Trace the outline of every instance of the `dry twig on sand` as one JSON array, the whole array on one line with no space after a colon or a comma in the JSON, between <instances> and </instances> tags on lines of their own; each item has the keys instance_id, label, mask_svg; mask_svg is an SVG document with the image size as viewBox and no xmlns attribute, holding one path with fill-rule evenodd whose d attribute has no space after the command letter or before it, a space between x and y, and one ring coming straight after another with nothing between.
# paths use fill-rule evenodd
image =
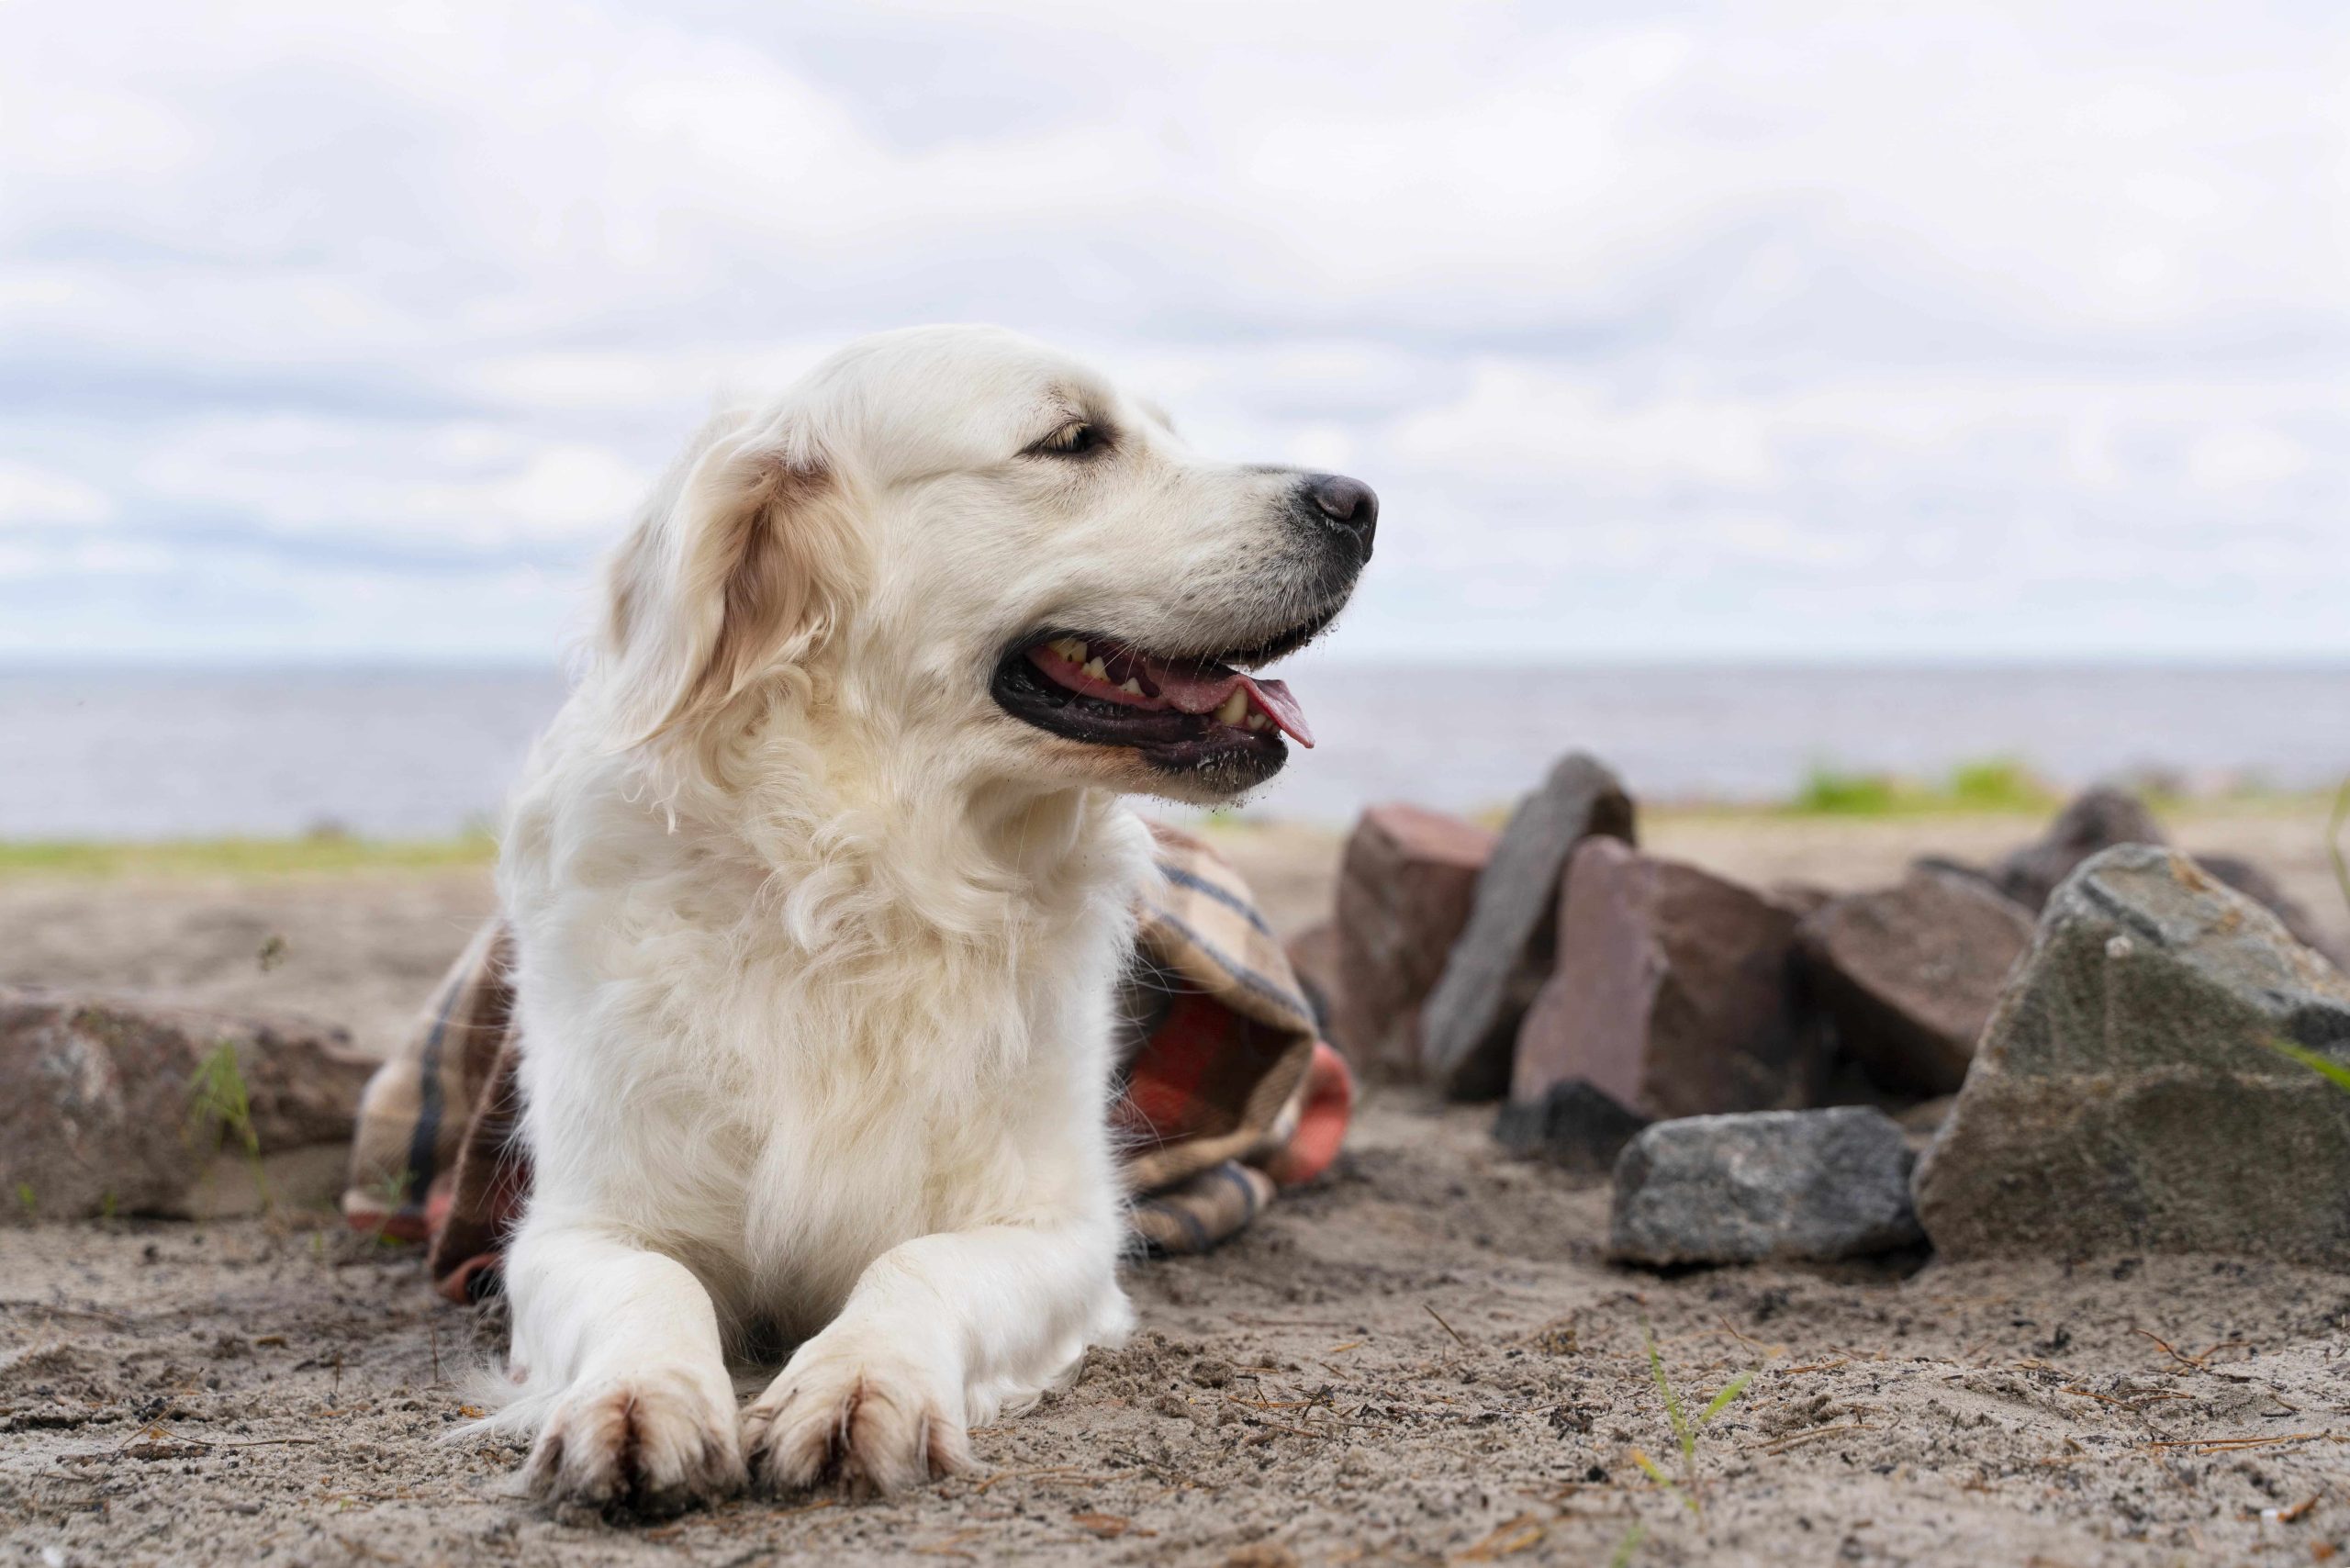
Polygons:
<instances>
[{"instance_id":1,"label":"dry twig on sand","mask_svg":"<svg viewBox=\"0 0 2350 1568\"><path fill-rule=\"evenodd\" d=\"M2232 1340L2218 1343L2193 1356L2181 1351L2158 1336L2142 1327L2132 1326L2132 1331L2150 1340L2186 1370L2207 1372L2210 1370L2209 1362L2220 1350L2246 1348L2242 1340Z\"/></svg>"},{"instance_id":2,"label":"dry twig on sand","mask_svg":"<svg viewBox=\"0 0 2350 1568\"><path fill-rule=\"evenodd\" d=\"M2248 1436L2156 1440L2143 1445L2147 1451L2184 1449L2195 1453L2209 1454L2322 1440L2338 1440L2332 1434L2320 1431L2268 1436Z\"/></svg>"},{"instance_id":3,"label":"dry twig on sand","mask_svg":"<svg viewBox=\"0 0 2350 1568\"><path fill-rule=\"evenodd\" d=\"M1766 1454L1776 1455L1830 1436L1876 1429L1872 1423L1856 1422L1812 1428L1766 1445L1761 1451Z\"/></svg>"},{"instance_id":4,"label":"dry twig on sand","mask_svg":"<svg viewBox=\"0 0 2350 1568\"><path fill-rule=\"evenodd\" d=\"M1075 1484L1099 1484L1125 1478L1134 1473L1132 1470L1105 1473L1088 1473L1072 1467L1046 1467L1030 1470L1001 1472L976 1484L973 1489L975 1495L986 1493L998 1484L1023 1480L1035 1480Z\"/></svg>"}]
</instances>

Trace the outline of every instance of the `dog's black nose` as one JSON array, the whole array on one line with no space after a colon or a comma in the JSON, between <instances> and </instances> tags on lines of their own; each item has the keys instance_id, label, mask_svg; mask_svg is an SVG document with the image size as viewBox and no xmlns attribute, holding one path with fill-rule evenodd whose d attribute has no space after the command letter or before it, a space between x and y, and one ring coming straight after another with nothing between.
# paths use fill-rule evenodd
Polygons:
<instances>
[{"instance_id":1,"label":"dog's black nose","mask_svg":"<svg viewBox=\"0 0 2350 1568\"><path fill-rule=\"evenodd\" d=\"M1331 525L1357 539L1367 556L1370 552L1378 513L1378 498L1369 485L1344 476L1321 475L1310 477L1305 484L1312 504Z\"/></svg>"}]
</instances>

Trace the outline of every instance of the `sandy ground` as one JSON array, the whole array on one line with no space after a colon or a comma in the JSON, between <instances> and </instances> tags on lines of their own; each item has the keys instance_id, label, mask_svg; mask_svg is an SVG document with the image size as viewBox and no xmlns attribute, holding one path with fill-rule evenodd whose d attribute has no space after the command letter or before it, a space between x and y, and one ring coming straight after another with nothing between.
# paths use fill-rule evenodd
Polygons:
<instances>
[{"instance_id":1,"label":"sandy ground","mask_svg":"<svg viewBox=\"0 0 2350 1568\"><path fill-rule=\"evenodd\" d=\"M985 1473L889 1503L745 1501L651 1527L546 1514L507 1495L516 1450L443 1440L464 1417L464 1372L495 1354L498 1316L434 1302L412 1257L293 1215L271 1222L48 1224L0 1233L0 1563L951 1561L1321 1564L1361 1562L2167 1563L2322 1562L2350 1543L2350 1277L2210 1258L1953 1268L1910 1257L1864 1268L1699 1271L1667 1279L1604 1263L1606 1189L1497 1157L1485 1117L1393 1092L1369 1101L1339 1168L1213 1257L1136 1264L1129 1281L1146 1327L1126 1349L1094 1354L1073 1391L976 1436ZM478 873L277 882L0 883L0 979L140 986L341 1020L377 1047L403 1024L488 897ZM1655 824L1655 845L1744 877L1852 886L1884 879L1921 848L1984 857L2024 834L2018 823L1779 823L1674 817ZM1285 831L1229 840L1285 926L1326 907L1332 838ZM2188 823L2186 842L2260 856L2315 908L2330 889L2314 823L2248 816ZM1643 1347L1648 1325L1685 1406L1752 1368L1753 1381L1698 1436L1687 1475ZM254 956L272 934L289 950L266 974ZM1675 1479L1662 1489L1634 1452Z\"/></svg>"},{"instance_id":2,"label":"sandy ground","mask_svg":"<svg viewBox=\"0 0 2350 1568\"><path fill-rule=\"evenodd\" d=\"M495 902L486 869L390 872L245 881L179 877L96 880L0 877L0 982L145 990L214 1005L297 1011L348 1026L362 1048L382 1055L408 1028L438 978ZM1983 864L2034 835L2036 820L1982 815L1874 820L1653 812L1643 823L1644 843L1658 853L1686 858L1757 885L1796 880L1842 890L1897 881L1909 859L1927 852ZM2203 812L2171 825L2189 850L2231 851L2258 860L2337 937L2350 941L2350 921L2323 848L2323 809L2313 804L2298 811ZM1328 914L1341 834L1304 826L1240 826L1217 832L1213 841L1242 868L1273 926L1286 935ZM273 936L284 956L266 971L254 960Z\"/></svg>"}]
</instances>

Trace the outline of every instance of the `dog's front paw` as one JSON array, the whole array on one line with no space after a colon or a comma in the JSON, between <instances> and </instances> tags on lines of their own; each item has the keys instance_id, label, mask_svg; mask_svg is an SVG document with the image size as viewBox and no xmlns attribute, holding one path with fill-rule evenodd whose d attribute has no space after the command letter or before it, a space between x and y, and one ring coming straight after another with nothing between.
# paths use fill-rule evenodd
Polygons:
<instances>
[{"instance_id":1,"label":"dog's front paw","mask_svg":"<svg viewBox=\"0 0 2350 1568\"><path fill-rule=\"evenodd\" d=\"M856 1337L826 1334L805 1344L780 1375L743 1414L743 1441L755 1484L786 1495L836 1478L856 1492L891 1493L971 1469L960 1380L944 1377L910 1357L856 1344Z\"/></svg>"},{"instance_id":2,"label":"dog's front paw","mask_svg":"<svg viewBox=\"0 0 2350 1568\"><path fill-rule=\"evenodd\" d=\"M658 1518L742 1491L746 1479L732 1392L722 1374L680 1368L637 1371L613 1378L584 1380L565 1394L543 1426L524 1472L530 1493L551 1502L582 1504L609 1512Z\"/></svg>"}]
</instances>

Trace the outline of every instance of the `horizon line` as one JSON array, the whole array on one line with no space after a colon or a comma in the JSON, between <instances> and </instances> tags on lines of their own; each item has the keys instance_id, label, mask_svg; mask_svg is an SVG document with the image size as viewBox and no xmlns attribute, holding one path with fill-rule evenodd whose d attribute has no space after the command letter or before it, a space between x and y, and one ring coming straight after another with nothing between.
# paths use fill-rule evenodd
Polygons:
<instances>
[{"instance_id":1,"label":"horizon line","mask_svg":"<svg viewBox=\"0 0 2350 1568\"><path fill-rule=\"evenodd\" d=\"M2350 650L2223 655L2134 650L2065 651L2002 651L1966 655L1854 651L1800 655L1772 652L1684 655L1529 653L1519 656L1488 651L1416 655L1376 655L1345 657L1291 655L1290 667L1333 673L1504 669L1565 673L1621 671L1662 673L1736 669L1813 672L1925 673L2021 670L2350 674ZM0 677L88 674L254 675L266 674L565 674L565 659L492 655L369 653L196 655L162 652L37 654L0 651Z\"/></svg>"}]
</instances>

